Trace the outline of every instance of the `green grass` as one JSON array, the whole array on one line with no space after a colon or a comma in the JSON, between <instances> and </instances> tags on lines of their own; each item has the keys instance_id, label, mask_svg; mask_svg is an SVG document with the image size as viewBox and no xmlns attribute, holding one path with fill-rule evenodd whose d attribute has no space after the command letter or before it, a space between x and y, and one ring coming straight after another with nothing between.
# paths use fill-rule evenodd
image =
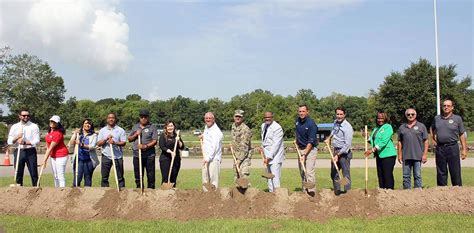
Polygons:
<instances>
[{"instance_id":1,"label":"green grass","mask_svg":"<svg viewBox=\"0 0 474 233\"><path fill-rule=\"evenodd\" d=\"M177 186L181 189L199 189L201 186L201 170L194 169L188 170L181 170L179 174ZM291 191L300 191L301 178L298 173L298 169L283 169L282 174L282 187L287 188ZM317 189L327 189L332 188L332 182L330 178L330 169L326 168L324 169L316 169L316 179ZM267 189L266 180L260 177L263 169L251 169L250 181L253 187L263 190ZM436 168L422 168L423 184L424 187L436 187ZM362 168L353 168L351 171L353 188L364 188L365 180L365 170ZM233 171L230 169L221 169L220 186L225 187L233 186ZM462 173L463 185L468 186L474 186L474 168L463 168ZM377 177L375 168L369 168L369 190L378 187ZM402 189L402 168L396 168L394 172L395 180L395 189ZM132 171L125 172L126 187L135 189L134 176ZM51 174L47 174L42 177L41 182L43 186L54 187L53 179ZM13 182L13 177L0 177L0 187L7 186ZM100 186L100 170L96 170L93 177L93 186ZM68 187L72 184L72 173L66 173L66 183ZM157 187L161 180L161 173L158 169L156 173ZM31 186L31 181L30 177L25 177L24 182L25 186ZM115 185L113 175L109 178L111 185Z\"/></svg>"},{"instance_id":2,"label":"green grass","mask_svg":"<svg viewBox=\"0 0 474 233\"><path fill-rule=\"evenodd\" d=\"M325 223L313 222L302 220L288 220L266 219L245 220L215 219L180 222L168 220L148 221L126 221L118 220L78 221L54 220L39 218L23 217L4 215L0 215L0 225L8 232L331 232L335 231L340 232L345 231L374 232L471 232L474 228L474 220L473 216L448 214L436 214L432 215L402 216L390 217L373 220L368 220L356 218L338 219L332 219Z\"/></svg>"}]
</instances>

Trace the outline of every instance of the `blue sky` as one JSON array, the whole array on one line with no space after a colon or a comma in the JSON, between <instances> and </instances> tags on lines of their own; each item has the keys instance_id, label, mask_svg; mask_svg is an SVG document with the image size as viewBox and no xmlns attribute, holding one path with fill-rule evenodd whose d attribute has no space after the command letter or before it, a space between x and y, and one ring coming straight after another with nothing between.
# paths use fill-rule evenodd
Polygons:
<instances>
[{"instance_id":1,"label":"blue sky","mask_svg":"<svg viewBox=\"0 0 474 233\"><path fill-rule=\"evenodd\" d=\"M80 4L67 1L63 3L44 1L17 3L9 0L0 4L0 44L10 45L15 53L26 52L35 54L52 65L56 72L64 78L67 90L66 97L75 96L79 99L123 98L128 94L136 93L149 100L166 99L179 95L201 100L216 97L227 101L233 96L249 92L259 88L283 95L294 95L300 88L312 89L318 97L327 96L334 92L350 95L366 96L370 89L376 89L391 71L401 71L422 57L435 63L435 52L433 10L433 0L351 1L318 1L257 1L205 1L180 2L168 1L85 1ZM438 0L438 7L440 64L456 64L459 77L473 74L473 18L474 6L471 0ZM28 16L30 23L12 20L7 13ZM33 37L39 40L28 40L24 37Z\"/></svg>"}]
</instances>

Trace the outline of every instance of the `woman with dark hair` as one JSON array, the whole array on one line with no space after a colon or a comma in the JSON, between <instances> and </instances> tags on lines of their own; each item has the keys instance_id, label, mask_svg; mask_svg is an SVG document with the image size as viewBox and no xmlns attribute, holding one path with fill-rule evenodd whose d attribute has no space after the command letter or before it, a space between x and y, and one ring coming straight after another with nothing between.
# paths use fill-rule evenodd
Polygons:
<instances>
[{"instance_id":1,"label":"woman with dark hair","mask_svg":"<svg viewBox=\"0 0 474 233\"><path fill-rule=\"evenodd\" d=\"M53 172L55 187L65 187L66 183L64 174L68 157L68 150L64 142L64 138L65 130L60 122L60 116L55 115L50 118L48 132L45 136L47 147L43 164L45 169L48 158L51 157L52 170Z\"/></svg>"},{"instance_id":2,"label":"woman with dark hair","mask_svg":"<svg viewBox=\"0 0 474 233\"><path fill-rule=\"evenodd\" d=\"M382 111L378 111L376 121L377 124L370 137L368 140L372 147L372 149L368 150L364 153L366 157L373 153L376 159L377 175L378 175L379 187L385 189L394 189L394 180L393 171L396 159L397 152L396 151L392 140L393 130L392 126L390 125L388 116L386 112Z\"/></svg>"},{"instance_id":3,"label":"woman with dark hair","mask_svg":"<svg viewBox=\"0 0 474 233\"><path fill-rule=\"evenodd\" d=\"M168 182L168 175L171 163L172 156L176 156L175 157L172 170L170 180L171 183L174 183L173 187L176 187L176 182L180 167L181 164L180 149L184 149L184 144L181 138L179 139L176 152L173 152L176 139L177 135L176 134L176 126L174 122L169 119L165 124L163 132L159 139L159 145L161 149L161 154L159 160L160 164L160 168L162 176L162 184Z\"/></svg>"},{"instance_id":4,"label":"woman with dark hair","mask_svg":"<svg viewBox=\"0 0 474 233\"><path fill-rule=\"evenodd\" d=\"M80 129L76 129L75 133L71 139L73 144L78 144L78 165L77 186L81 187L81 182L84 177L84 186L91 187L92 185L92 178L93 172L95 168L99 163L96 153L95 148L97 140L97 136L94 130L94 126L92 120L88 118L83 120L82 125ZM76 161L74 161L73 165L74 177L76 173ZM73 186L76 186L76 182L75 177L74 179Z\"/></svg>"}]
</instances>

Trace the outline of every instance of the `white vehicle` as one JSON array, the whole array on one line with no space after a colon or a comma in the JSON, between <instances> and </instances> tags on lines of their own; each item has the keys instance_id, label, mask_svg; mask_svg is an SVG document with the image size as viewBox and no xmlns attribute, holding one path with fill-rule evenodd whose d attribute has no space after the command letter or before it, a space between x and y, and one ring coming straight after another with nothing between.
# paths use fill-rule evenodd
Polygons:
<instances>
[{"instance_id":1,"label":"white vehicle","mask_svg":"<svg viewBox=\"0 0 474 233\"><path fill-rule=\"evenodd\" d=\"M202 134L201 130L197 129L193 131L193 135L197 136Z\"/></svg>"}]
</instances>

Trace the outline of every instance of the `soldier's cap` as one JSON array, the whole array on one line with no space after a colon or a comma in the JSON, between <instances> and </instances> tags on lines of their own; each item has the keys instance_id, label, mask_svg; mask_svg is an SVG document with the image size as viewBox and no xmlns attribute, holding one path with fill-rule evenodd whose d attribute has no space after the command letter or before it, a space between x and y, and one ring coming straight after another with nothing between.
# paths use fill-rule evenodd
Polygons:
<instances>
[{"instance_id":1,"label":"soldier's cap","mask_svg":"<svg viewBox=\"0 0 474 233\"><path fill-rule=\"evenodd\" d=\"M234 115L234 116L238 116L243 117L243 115L244 111L239 109L237 110L235 110Z\"/></svg>"},{"instance_id":2,"label":"soldier's cap","mask_svg":"<svg viewBox=\"0 0 474 233\"><path fill-rule=\"evenodd\" d=\"M140 109L139 116L149 116L150 114L148 110L146 109L142 109L141 111Z\"/></svg>"}]
</instances>

